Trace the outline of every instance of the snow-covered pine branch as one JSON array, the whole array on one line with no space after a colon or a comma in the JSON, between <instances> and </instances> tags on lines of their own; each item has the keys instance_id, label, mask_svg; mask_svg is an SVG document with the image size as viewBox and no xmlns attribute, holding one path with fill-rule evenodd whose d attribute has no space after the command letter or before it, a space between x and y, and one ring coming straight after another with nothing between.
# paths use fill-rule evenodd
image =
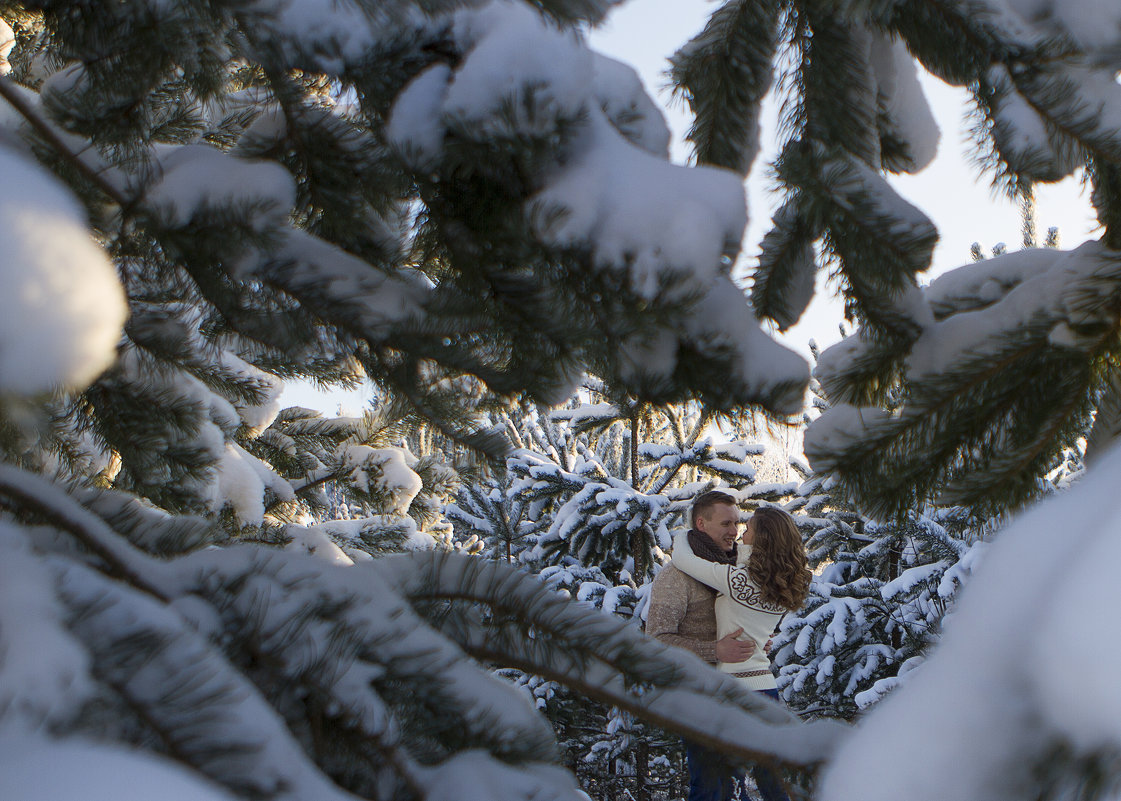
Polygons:
<instances>
[{"instance_id":1,"label":"snow-covered pine branch","mask_svg":"<svg viewBox=\"0 0 1121 801\"><path fill-rule=\"evenodd\" d=\"M1087 427L1096 408L1111 408L1118 360L1115 269L1121 244L1121 89L1117 84L1118 10L1079 2L919 2L900 9L861 4L729 2L713 13L704 32L682 50L677 89L687 95L709 137L731 125L747 131L759 105L718 104L733 76L749 83L741 98L755 98L774 82L782 99L781 153L774 166L786 194L755 269L752 302L758 313L788 328L808 306L817 270L825 268L841 279L847 314L860 325L859 331L824 357L819 376L836 408L812 429L808 446L816 466L827 472L837 465L848 490L860 496L873 515L901 515L932 499L976 505L980 514L1014 509L1046 488L1045 477ZM1022 197L1033 185L1061 180L1082 168L1091 185L1101 236L1064 254L1030 250L997 258L998 264L966 264L921 290L918 277L929 265L937 230L885 180L886 173L922 171L933 158L939 135L917 79L917 68L971 92L979 158L997 184ZM775 19L779 19L777 55L766 70L756 65ZM757 31L756 39L730 34L742 28ZM893 394L891 418L878 415ZM698 139L698 158L712 147Z\"/></svg>"},{"instance_id":2,"label":"snow-covered pine branch","mask_svg":"<svg viewBox=\"0 0 1121 801\"><path fill-rule=\"evenodd\" d=\"M44 2L9 4L15 34L5 37L1 126L6 199L32 207L41 194L37 160L74 189L83 203L50 201L75 221L74 254L90 267L84 296L99 318L74 300L66 318L102 356L73 348L82 384L106 367L124 311L113 282L95 283L97 254L81 231L85 221L116 266L129 304L121 361L70 407L68 397L51 413L118 463L114 476L157 504L188 511L208 508L212 473L239 474L241 486L257 485L255 454L239 436L268 425L231 415L258 404L280 377L350 385L365 376L379 383L445 434L498 454L504 449L494 431L479 429L476 404L460 403L448 386L468 376L492 393L560 400L584 365L594 362L622 386L664 399L719 386L719 405L751 401L794 412L807 374L799 358L766 338L731 288L724 259L735 254L746 218L742 189L733 174L669 165L665 122L632 70L588 50L577 26L602 17L608 5L600 2L494 3L456 9L410 3L323 6L290 0L212 8L201 1L178 6ZM260 517L257 499L233 509L234 522L251 525ZM292 501L279 486L264 479L266 510ZM9 281L36 280L37 270L12 268ZM18 325L39 348L55 340ZM299 487L310 496L324 474L314 473ZM687 370L676 362L680 346L692 353ZM622 192L613 187L638 181L644 191ZM17 264L34 267L31 243ZM4 315L13 325L34 315Z\"/></svg>"},{"instance_id":3,"label":"snow-covered pine branch","mask_svg":"<svg viewBox=\"0 0 1121 801\"><path fill-rule=\"evenodd\" d=\"M980 513L999 511L1036 497L1062 449L1089 430L1091 414L1112 370L1110 358L1116 322L1110 308L1120 292L1121 259L1098 243L1088 243L1073 251L1027 250L969 265L936 280L924 293L939 316L919 337L902 363L899 379L908 396L896 414L886 414L877 409L839 404L811 425L806 437L806 453L818 469L835 472L850 490L860 494L870 512L887 516L936 493L945 503L973 505ZM858 334L824 352L817 373L830 395L861 370L859 363L878 346Z\"/></svg>"},{"instance_id":4,"label":"snow-covered pine branch","mask_svg":"<svg viewBox=\"0 0 1121 801\"><path fill-rule=\"evenodd\" d=\"M261 544L209 547L158 560L128 543L99 514L40 477L5 466L0 483L6 506L37 516L46 523L33 528L6 522L0 529L3 571L0 637L7 657L0 666L1 729L9 736L37 735L46 754L82 735L148 752L151 742L162 742L160 752L238 797L278 799L449 797L449 773L469 768L473 786L492 787L490 798L522 799L538 791L559 799L581 797L568 774L547 764L554 736L546 723L514 690L464 654L539 673L744 757L765 752L793 764L810 765L826 758L841 730L823 726L802 727L780 709L754 698L692 657L648 640L618 618L574 604L533 577L491 560L433 552L346 566ZM722 719L721 735L703 734L713 713Z\"/></svg>"}]
</instances>

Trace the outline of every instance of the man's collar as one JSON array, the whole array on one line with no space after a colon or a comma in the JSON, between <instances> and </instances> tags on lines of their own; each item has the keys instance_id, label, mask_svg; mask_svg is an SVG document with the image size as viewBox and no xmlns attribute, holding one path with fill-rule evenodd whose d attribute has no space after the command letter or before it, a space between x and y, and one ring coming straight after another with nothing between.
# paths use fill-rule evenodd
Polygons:
<instances>
[{"instance_id":1,"label":"man's collar","mask_svg":"<svg viewBox=\"0 0 1121 801\"><path fill-rule=\"evenodd\" d=\"M735 565L737 560L737 551L735 545L731 551L725 551L716 544L712 539L702 532L692 528L688 534L688 542L695 555L705 560L721 564Z\"/></svg>"}]
</instances>

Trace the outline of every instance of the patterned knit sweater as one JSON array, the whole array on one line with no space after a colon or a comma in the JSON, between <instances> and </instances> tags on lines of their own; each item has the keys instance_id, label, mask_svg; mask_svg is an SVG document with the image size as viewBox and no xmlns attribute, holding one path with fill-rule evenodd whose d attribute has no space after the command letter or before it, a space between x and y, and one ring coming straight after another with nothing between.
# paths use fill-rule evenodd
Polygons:
<instances>
[{"instance_id":1,"label":"patterned knit sweater","mask_svg":"<svg viewBox=\"0 0 1121 801\"><path fill-rule=\"evenodd\" d=\"M765 644L787 610L762 600L760 588L748 576L747 562L751 552L750 546L740 545L736 565L717 564L696 556L688 544L687 535L683 533L675 537L672 555L672 566L716 590L717 594L714 606L718 637L723 637L741 627L744 633L738 639L753 639L756 647L751 657L742 663L718 663L719 669L735 676L749 689L757 690L774 688L776 684L770 669L769 658L764 649Z\"/></svg>"}]
</instances>

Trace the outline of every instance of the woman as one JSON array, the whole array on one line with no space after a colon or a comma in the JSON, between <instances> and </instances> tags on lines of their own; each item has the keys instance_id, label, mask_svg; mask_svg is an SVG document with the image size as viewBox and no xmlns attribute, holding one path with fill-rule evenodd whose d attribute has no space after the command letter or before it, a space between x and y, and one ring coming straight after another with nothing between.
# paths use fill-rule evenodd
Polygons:
<instances>
[{"instance_id":1,"label":"woman","mask_svg":"<svg viewBox=\"0 0 1121 801\"><path fill-rule=\"evenodd\" d=\"M811 577L800 533L790 515L776 508L765 507L757 510L747 524L735 565L719 564L697 557L688 543L688 535L684 531L675 537L672 559L673 566L717 591L715 606L718 639L742 628L741 638L748 637L755 642L755 650L745 662L717 664L719 669L732 675L748 688L778 700L778 694L765 646L784 615L801 607L808 593ZM753 773L764 801L786 801L787 795L771 771L757 766Z\"/></svg>"}]
</instances>

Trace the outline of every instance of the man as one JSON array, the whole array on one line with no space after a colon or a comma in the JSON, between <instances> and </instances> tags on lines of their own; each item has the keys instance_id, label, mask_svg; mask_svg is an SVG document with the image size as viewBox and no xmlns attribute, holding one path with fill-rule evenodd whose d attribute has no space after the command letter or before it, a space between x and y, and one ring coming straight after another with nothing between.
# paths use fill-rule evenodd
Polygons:
<instances>
[{"instance_id":1,"label":"man","mask_svg":"<svg viewBox=\"0 0 1121 801\"><path fill-rule=\"evenodd\" d=\"M715 591L667 564L653 581L645 628L646 633L664 643L689 650L706 662L740 662L749 658L755 649L754 642L735 639L742 633L740 629L718 640L714 607ZM735 564L739 514L733 497L721 491L708 491L696 497L692 505L689 544L696 555L714 562ZM720 755L686 740L685 745L690 777L689 801L729 801L733 796L739 776Z\"/></svg>"}]
</instances>

